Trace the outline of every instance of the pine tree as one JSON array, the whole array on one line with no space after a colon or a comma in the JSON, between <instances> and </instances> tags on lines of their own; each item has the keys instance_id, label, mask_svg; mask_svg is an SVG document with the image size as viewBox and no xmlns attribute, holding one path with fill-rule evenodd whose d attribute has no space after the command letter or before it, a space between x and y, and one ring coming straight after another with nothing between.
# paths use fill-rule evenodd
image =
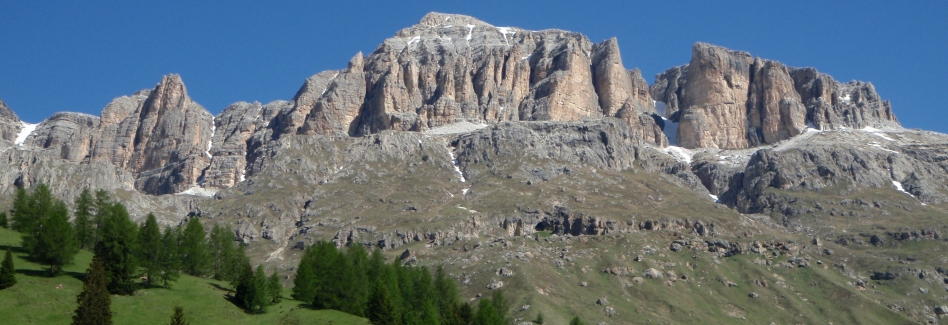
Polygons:
<instances>
[{"instance_id":1,"label":"pine tree","mask_svg":"<svg viewBox=\"0 0 948 325\"><path fill-rule=\"evenodd\" d=\"M195 276L204 276L207 272L209 268L209 256L207 240L205 230L199 219L200 218L191 218L188 222L182 235L181 244L179 248L179 253L182 254L182 270L187 274Z\"/></svg>"},{"instance_id":2,"label":"pine tree","mask_svg":"<svg viewBox=\"0 0 948 325\"><path fill-rule=\"evenodd\" d=\"M315 256L315 246L311 246L306 248L298 266L296 272L294 279L294 286L292 290L292 298L300 301L309 302L313 301L315 294L316 280L313 267Z\"/></svg>"},{"instance_id":3,"label":"pine tree","mask_svg":"<svg viewBox=\"0 0 948 325\"><path fill-rule=\"evenodd\" d=\"M481 299L478 305L477 311L474 316L473 324L478 325L502 325L506 324L503 316L497 310L492 300L493 299Z\"/></svg>"},{"instance_id":4,"label":"pine tree","mask_svg":"<svg viewBox=\"0 0 948 325\"><path fill-rule=\"evenodd\" d=\"M0 265L0 290L8 288L16 284L15 269L13 261L12 253L9 246L6 251L5 256L3 261Z\"/></svg>"},{"instance_id":5,"label":"pine tree","mask_svg":"<svg viewBox=\"0 0 948 325\"><path fill-rule=\"evenodd\" d=\"M15 190L11 213L13 224L11 229L24 233L30 228L32 216L32 212L30 208L30 193L21 187L17 187Z\"/></svg>"},{"instance_id":6,"label":"pine tree","mask_svg":"<svg viewBox=\"0 0 948 325\"><path fill-rule=\"evenodd\" d=\"M233 253L229 262L228 263L228 269L227 273L231 275L229 276L232 280L229 280L232 286L236 287L240 279L240 275L242 274L242 265L250 265L250 260L246 253L246 247L241 245L237 248L236 253Z\"/></svg>"},{"instance_id":7,"label":"pine tree","mask_svg":"<svg viewBox=\"0 0 948 325\"><path fill-rule=\"evenodd\" d=\"M95 192L94 207L95 212L93 216L93 224L95 229L93 241L95 243L99 243L101 235L100 233L104 221L109 217L113 210L113 205L112 200L108 193L104 190L99 190Z\"/></svg>"},{"instance_id":8,"label":"pine tree","mask_svg":"<svg viewBox=\"0 0 948 325\"><path fill-rule=\"evenodd\" d=\"M0 227L7 228L9 228L9 221L8 217L7 212L3 211L0 211Z\"/></svg>"},{"instance_id":9,"label":"pine tree","mask_svg":"<svg viewBox=\"0 0 948 325\"><path fill-rule=\"evenodd\" d=\"M39 261L44 264L50 265L50 276L54 276L61 270L63 266L72 263L74 257L78 251L78 245L75 239L75 233L71 225L68 220L68 210L63 202L56 200L51 208L47 209L50 213L43 220L41 225L34 231L31 248L30 255Z\"/></svg>"},{"instance_id":10,"label":"pine tree","mask_svg":"<svg viewBox=\"0 0 948 325\"><path fill-rule=\"evenodd\" d=\"M280 302L283 287L278 274L275 270L268 279L267 286L269 294L269 297L271 304L276 304Z\"/></svg>"},{"instance_id":11,"label":"pine tree","mask_svg":"<svg viewBox=\"0 0 948 325\"><path fill-rule=\"evenodd\" d=\"M262 306L258 305L259 300L258 296L262 295L259 288L256 284L254 271L249 263L241 265L241 272L240 279L235 289L235 299L242 308L249 313L257 313L262 311Z\"/></svg>"},{"instance_id":12,"label":"pine tree","mask_svg":"<svg viewBox=\"0 0 948 325\"><path fill-rule=\"evenodd\" d=\"M183 308L184 307L178 306L173 307L174 313L169 324L170 325L190 325L190 321L189 323L185 318Z\"/></svg>"},{"instance_id":13,"label":"pine tree","mask_svg":"<svg viewBox=\"0 0 948 325\"><path fill-rule=\"evenodd\" d=\"M254 274L253 284L256 293L251 301L253 301L252 305L259 313L263 313L267 310L265 307L269 305L271 300L269 299L270 293L268 286L268 282L265 271L262 264L257 266L257 268Z\"/></svg>"},{"instance_id":14,"label":"pine tree","mask_svg":"<svg viewBox=\"0 0 948 325\"><path fill-rule=\"evenodd\" d=\"M436 271L436 275L434 281L434 286L436 294L435 300L439 305L439 309L442 317L447 317L452 314L460 303L459 293L454 280L448 277L443 267L439 265Z\"/></svg>"},{"instance_id":15,"label":"pine tree","mask_svg":"<svg viewBox=\"0 0 948 325\"><path fill-rule=\"evenodd\" d=\"M459 319L461 320L460 324L467 325L472 324L474 317L474 313L473 309L470 304L464 303L459 306L458 313Z\"/></svg>"},{"instance_id":16,"label":"pine tree","mask_svg":"<svg viewBox=\"0 0 948 325\"><path fill-rule=\"evenodd\" d=\"M37 232L49 214L50 210L53 206L53 197L47 185L41 184L29 194L25 190L19 189L15 193L13 215L14 229L22 233L22 247L28 251L32 252L37 238Z\"/></svg>"},{"instance_id":17,"label":"pine tree","mask_svg":"<svg viewBox=\"0 0 948 325\"><path fill-rule=\"evenodd\" d=\"M80 249L89 249L95 246L95 226L93 218L94 206L94 200L91 193L88 189L84 189L75 201L75 213L74 226L76 233L76 238Z\"/></svg>"},{"instance_id":18,"label":"pine tree","mask_svg":"<svg viewBox=\"0 0 948 325\"><path fill-rule=\"evenodd\" d=\"M364 307L367 302L371 284L368 280L367 271L369 264L369 256L364 246L360 244L354 244L348 248L345 254L349 261L351 267L350 274L347 275L349 283L348 293L352 300L353 310L359 312L352 314L358 316L364 316Z\"/></svg>"},{"instance_id":19,"label":"pine tree","mask_svg":"<svg viewBox=\"0 0 948 325\"><path fill-rule=\"evenodd\" d=\"M401 315L398 314L398 309L390 291L380 278L373 286L367 306L367 315L371 322L376 325L395 325L402 324L401 319Z\"/></svg>"},{"instance_id":20,"label":"pine tree","mask_svg":"<svg viewBox=\"0 0 948 325\"><path fill-rule=\"evenodd\" d=\"M569 324L572 325L584 325L584 322L577 316L575 316L570 322Z\"/></svg>"},{"instance_id":21,"label":"pine tree","mask_svg":"<svg viewBox=\"0 0 948 325\"><path fill-rule=\"evenodd\" d=\"M73 317L72 325L108 325L112 324L112 314L110 310L111 299L107 286L107 279L102 262L98 256L95 256L89 269L87 270L84 282L83 291L77 296L78 306Z\"/></svg>"},{"instance_id":22,"label":"pine tree","mask_svg":"<svg viewBox=\"0 0 948 325\"><path fill-rule=\"evenodd\" d=\"M179 235L177 231L171 227L167 227L164 232L161 238L161 250L156 262L157 266L156 271L153 275L149 275L149 282L154 277L158 281L166 288L170 288L170 283L175 281L179 278L180 261L178 253L178 247Z\"/></svg>"},{"instance_id":23,"label":"pine tree","mask_svg":"<svg viewBox=\"0 0 948 325\"><path fill-rule=\"evenodd\" d=\"M144 224L143 223L138 233L138 252L137 256L141 266L145 269L148 286L152 284L152 279L156 274L161 273L162 253L163 246L162 243L162 236L154 214L149 213Z\"/></svg>"},{"instance_id":24,"label":"pine tree","mask_svg":"<svg viewBox=\"0 0 948 325\"><path fill-rule=\"evenodd\" d=\"M542 313L538 313L536 319L533 321L534 323L542 325L544 322L544 317Z\"/></svg>"},{"instance_id":25,"label":"pine tree","mask_svg":"<svg viewBox=\"0 0 948 325\"><path fill-rule=\"evenodd\" d=\"M491 298L491 302L498 314L505 323L509 323L510 302L505 297L502 290L495 290L492 294Z\"/></svg>"},{"instance_id":26,"label":"pine tree","mask_svg":"<svg viewBox=\"0 0 948 325\"><path fill-rule=\"evenodd\" d=\"M211 274L214 279L221 280L230 281L235 278L233 265L232 263L237 253L237 247L235 243L233 229L229 226L222 226L215 224L211 231L210 237L208 241L211 258Z\"/></svg>"},{"instance_id":27,"label":"pine tree","mask_svg":"<svg viewBox=\"0 0 948 325\"><path fill-rule=\"evenodd\" d=\"M133 279L138 267L137 261L135 256L137 251L137 227L130 219L127 209L120 203L114 203L105 214L98 232L100 239L95 248L95 254L100 257L106 270L109 291L114 294L127 295L133 294L137 287Z\"/></svg>"}]
</instances>

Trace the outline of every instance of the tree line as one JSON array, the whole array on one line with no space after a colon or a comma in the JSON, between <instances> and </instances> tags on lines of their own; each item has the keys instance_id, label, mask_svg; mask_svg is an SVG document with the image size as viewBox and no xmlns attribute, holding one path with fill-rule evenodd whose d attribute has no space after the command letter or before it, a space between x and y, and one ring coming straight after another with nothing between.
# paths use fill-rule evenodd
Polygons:
<instances>
[{"instance_id":1,"label":"tree line","mask_svg":"<svg viewBox=\"0 0 948 325\"><path fill-rule=\"evenodd\" d=\"M421 324L426 325L500 325L508 323L509 303L500 290L494 291L491 297L481 299L475 308L466 302L462 302L454 279L450 278L440 266L432 273L427 267L404 266L398 258L387 264L379 248L374 249L370 255L362 245L353 245L342 251L331 242L321 242L306 248L297 269L292 294L294 299L309 303L318 309L334 309L358 316L366 317L377 325Z\"/></svg>"},{"instance_id":2,"label":"tree line","mask_svg":"<svg viewBox=\"0 0 948 325\"><path fill-rule=\"evenodd\" d=\"M115 200L104 190L93 192L85 188L76 199L74 217L70 223L69 211L64 202L53 197L47 185L41 184L31 191L17 188L10 216L11 228L22 233L22 246L31 258L50 267L50 277L59 274L64 266L71 264L75 255L81 249L91 250L102 263L107 280L108 291L113 294L130 295L143 286L155 286L170 287L182 273L194 276L226 281L236 285L250 263L242 245L238 245L229 226L214 225L208 235L199 218L190 218L185 224L161 229L154 214L149 214L143 224L134 224L125 205ZM0 224L6 219L6 213L0 213Z\"/></svg>"}]
</instances>

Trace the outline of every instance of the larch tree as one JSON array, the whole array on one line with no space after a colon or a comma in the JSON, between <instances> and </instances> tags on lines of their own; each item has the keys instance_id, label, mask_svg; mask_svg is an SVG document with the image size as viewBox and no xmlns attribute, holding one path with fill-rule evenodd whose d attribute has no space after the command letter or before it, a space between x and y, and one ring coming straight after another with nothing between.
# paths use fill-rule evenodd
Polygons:
<instances>
[{"instance_id":1,"label":"larch tree","mask_svg":"<svg viewBox=\"0 0 948 325\"><path fill-rule=\"evenodd\" d=\"M80 249L90 249L94 247L95 243L95 233L96 229L94 221L95 203L94 199L89 189L84 189L79 196L75 200L75 212L73 221L76 234L76 240Z\"/></svg>"},{"instance_id":2,"label":"larch tree","mask_svg":"<svg viewBox=\"0 0 948 325\"><path fill-rule=\"evenodd\" d=\"M138 262L136 257L137 247L137 227L131 220L125 206L120 203L113 203L101 222L99 234L99 241L95 248L95 254L101 259L106 271L109 291L114 294L131 295L137 288L133 278L138 270Z\"/></svg>"},{"instance_id":3,"label":"larch tree","mask_svg":"<svg viewBox=\"0 0 948 325\"><path fill-rule=\"evenodd\" d=\"M209 268L210 258L205 230L199 219L200 218L191 218L185 227L180 243L179 252L182 256L182 270L189 275L198 276L204 276Z\"/></svg>"},{"instance_id":4,"label":"larch tree","mask_svg":"<svg viewBox=\"0 0 948 325\"><path fill-rule=\"evenodd\" d=\"M153 283L152 278L157 274L161 272L161 260L163 247L162 242L162 235L154 215L150 213L141 227L138 232L138 253L137 257L140 262L140 266L144 268L148 286Z\"/></svg>"},{"instance_id":5,"label":"larch tree","mask_svg":"<svg viewBox=\"0 0 948 325\"><path fill-rule=\"evenodd\" d=\"M35 229L31 239L32 243L30 251L30 255L42 263L50 266L50 276L54 276L59 273L64 265L71 264L75 255L79 249L78 244L75 239L75 233L68 219L68 209L63 202L57 200L53 203L51 208L47 209L48 213L38 228Z\"/></svg>"}]
</instances>

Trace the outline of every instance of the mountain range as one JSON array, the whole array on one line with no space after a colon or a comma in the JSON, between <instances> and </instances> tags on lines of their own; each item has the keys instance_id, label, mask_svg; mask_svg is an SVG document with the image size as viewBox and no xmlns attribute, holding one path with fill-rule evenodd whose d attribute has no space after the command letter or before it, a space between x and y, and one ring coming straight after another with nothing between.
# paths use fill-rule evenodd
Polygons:
<instances>
[{"instance_id":1,"label":"mountain range","mask_svg":"<svg viewBox=\"0 0 948 325\"><path fill-rule=\"evenodd\" d=\"M302 248L317 241L376 246L410 263L445 264L470 299L500 287L514 294L518 323L533 319L538 310L552 320L568 320L574 314L603 323L667 322L882 323L937 322L947 311L948 270L942 231L948 198L948 135L902 127L888 102L867 82L841 82L812 68L797 68L710 44L694 44L691 61L660 73L650 85L638 70L625 68L616 38L595 43L582 34L560 30L529 31L513 27L496 27L466 15L429 13L416 25L401 30L367 55L358 52L341 70L323 71L308 78L289 101L234 103L215 116L190 98L181 75L165 75L155 87L113 99L98 116L63 112L34 125L23 122L0 100L0 204L9 205L14 188L46 184L69 203L85 188L105 189L124 202L138 222L153 211L164 225L177 225L193 217L234 226L236 239L248 244L253 259L291 276Z\"/></svg>"}]
</instances>

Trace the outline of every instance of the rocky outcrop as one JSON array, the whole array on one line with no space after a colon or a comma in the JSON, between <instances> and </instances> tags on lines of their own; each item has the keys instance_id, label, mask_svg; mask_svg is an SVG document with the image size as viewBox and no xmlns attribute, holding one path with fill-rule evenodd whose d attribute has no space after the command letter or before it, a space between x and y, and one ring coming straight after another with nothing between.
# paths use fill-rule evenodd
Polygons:
<instances>
[{"instance_id":1,"label":"rocky outcrop","mask_svg":"<svg viewBox=\"0 0 948 325\"><path fill-rule=\"evenodd\" d=\"M133 111L129 109L136 99L123 99L106 107L102 114L102 132L94 147L90 161L107 161L136 175L136 189L149 194L164 194L181 192L193 186L211 161L207 152L212 145L213 116L198 104L191 100L179 75L168 75L162 80Z\"/></svg>"},{"instance_id":2,"label":"rocky outcrop","mask_svg":"<svg viewBox=\"0 0 948 325\"><path fill-rule=\"evenodd\" d=\"M202 107L190 99L179 75L168 75L153 89L115 99L104 108L100 117L76 113L59 113L40 124L24 143L28 146L50 150L64 160L89 164L104 161L135 175L135 188L144 193L156 195L181 192L195 185L211 161L210 152L212 148L213 116Z\"/></svg>"},{"instance_id":3,"label":"rocky outcrop","mask_svg":"<svg viewBox=\"0 0 948 325\"><path fill-rule=\"evenodd\" d=\"M888 101L882 101L870 83L854 82L842 84L811 68L789 68L777 62L758 58L752 59L750 54L703 43L696 43L693 48L693 55L690 64L670 69L658 75L650 90L651 95L665 105L665 117L680 123L678 131L679 146L690 148L707 148L738 149L774 143L796 136L808 127L824 130L847 128L900 128Z\"/></svg>"},{"instance_id":4,"label":"rocky outcrop","mask_svg":"<svg viewBox=\"0 0 948 325\"><path fill-rule=\"evenodd\" d=\"M948 169L943 166L943 158L948 152L948 148L942 145L928 146L921 150L913 145L903 145L884 147L877 143L878 136L868 132L856 131L832 131L808 138L805 145L793 145L785 148L763 149L754 153L745 167L731 178L727 191L720 199L743 213L773 212L790 215L799 215L801 211L798 200L785 192L819 191L831 187L838 187L847 192L868 188L886 188L892 190L894 200L937 204L948 200L945 192ZM945 141L945 136L904 130L900 136L922 139L927 143L937 143Z\"/></svg>"},{"instance_id":5,"label":"rocky outcrop","mask_svg":"<svg viewBox=\"0 0 948 325\"><path fill-rule=\"evenodd\" d=\"M264 132L278 113L287 108L290 103L283 101L276 101L262 106L259 102L249 103L241 102L230 105L214 120L215 130L212 141L214 145L209 152L211 160L201 179L201 185L205 187L222 189L231 187L245 180L249 166L248 159L252 137L258 133L273 134Z\"/></svg>"},{"instance_id":6,"label":"rocky outcrop","mask_svg":"<svg viewBox=\"0 0 948 325\"><path fill-rule=\"evenodd\" d=\"M10 142L5 147L13 144L22 126L21 122L15 113L0 99L0 141Z\"/></svg>"},{"instance_id":7,"label":"rocky outcrop","mask_svg":"<svg viewBox=\"0 0 948 325\"><path fill-rule=\"evenodd\" d=\"M688 66L686 85L684 89L679 120L678 139L679 146L687 148L711 148L734 149L745 148L748 144L746 135L748 90L751 82L750 77L751 56L747 53L734 51L704 43L696 43L692 50L692 59Z\"/></svg>"},{"instance_id":8,"label":"rocky outcrop","mask_svg":"<svg viewBox=\"0 0 948 325\"><path fill-rule=\"evenodd\" d=\"M683 97L683 90L687 81L688 64L671 68L660 74L656 75L654 83L649 89L650 94L657 102L661 102L665 110L657 112L670 120L679 121L678 114L682 106L680 101Z\"/></svg>"},{"instance_id":9,"label":"rocky outcrop","mask_svg":"<svg viewBox=\"0 0 948 325\"><path fill-rule=\"evenodd\" d=\"M751 66L751 82L747 98L748 144L752 146L774 143L800 134L805 130L807 111L795 90L793 80L787 67L782 64L772 61L756 58Z\"/></svg>"},{"instance_id":10,"label":"rocky outcrop","mask_svg":"<svg viewBox=\"0 0 948 325\"><path fill-rule=\"evenodd\" d=\"M326 134L337 133L348 134L352 132L351 125L359 113L366 95L364 67L364 60L361 52L350 60L347 68L334 76L322 95L307 116L304 125L300 128L299 133L304 134Z\"/></svg>"},{"instance_id":11,"label":"rocky outcrop","mask_svg":"<svg viewBox=\"0 0 948 325\"><path fill-rule=\"evenodd\" d=\"M871 83L855 81L841 84L828 75L823 74L812 68L792 69L791 74L798 93L807 109L808 118L818 129L861 128L867 127L882 128L899 128L900 124L892 111L890 102L881 99Z\"/></svg>"},{"instance_id":12,"label":"rocky outcrop","mask_svg":"<svg viewBox=\"0 0 948 325\"><path fill-rule=\"evenodd\" d=\"M54 151L60 158L73 162L81 162L88 159L91 148L97 137L101 118L94 116L80 113L62 112L53 115L38 125L34 131L25 141L23 145Z\"/></svg>"}]
</instances>

